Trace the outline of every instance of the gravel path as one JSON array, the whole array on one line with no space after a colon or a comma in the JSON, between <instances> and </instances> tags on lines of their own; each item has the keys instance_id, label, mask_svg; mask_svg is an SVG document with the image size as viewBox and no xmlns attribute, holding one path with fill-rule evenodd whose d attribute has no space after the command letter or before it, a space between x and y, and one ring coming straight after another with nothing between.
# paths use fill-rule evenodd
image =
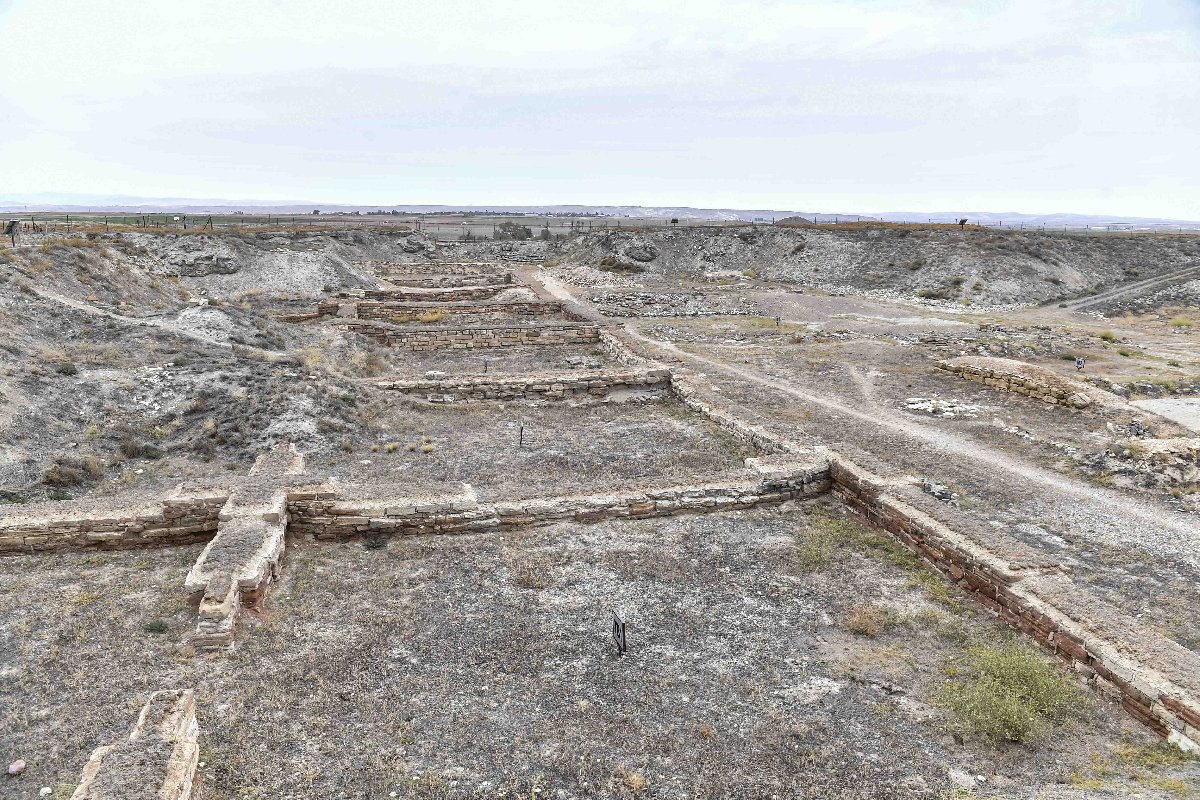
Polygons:
<instances>
[{"instance_id":1,"label":"gravel path","mask_svg":"<svg viewBox=\"0 0 1200 800\"><path fill-rule=\"evenodd\" d=\"M1060 524L1113 544L1141 547L1200 569L1200 528L1195 519L1165 509L1147 497L1131 498L1117 492L1086 484L1045 468L1021 461L997 450L983 448L977 443L899 415L873 401L868 391L863 392L868 407L859 408L838 397L824 395L776 380L758 372L685 351L670 343L649 338L638 331L635 322L626 323L625 330L651 350L668 354L671 360L700 367L740 381L749 382L833 412L853 425L860 424L875 430L899 435L900 440L913 440L951 458L957 466L972 466L992 480L1003 480L1021 488L1026 495L1035 489L1040 505L1054 508ZM528 277L541 282L546 291L578 312L593 317L599 313L579 301L561 282L543 275Z\"/></svg>"}]
</instances>

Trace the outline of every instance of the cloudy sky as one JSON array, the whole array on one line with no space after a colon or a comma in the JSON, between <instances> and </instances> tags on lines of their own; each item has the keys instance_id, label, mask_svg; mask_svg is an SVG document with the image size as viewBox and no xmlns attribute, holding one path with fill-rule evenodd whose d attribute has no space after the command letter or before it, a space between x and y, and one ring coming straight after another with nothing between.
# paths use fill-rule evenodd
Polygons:
<instances>
[{"instance_id":1,"label":"cloudy sky","mask_svg":"<svg viewBox=\"0 0 1200 800\"><path fill-rule=\"evenodd\" d=\"M131 0L0 0L0 198L34 192L360 203L536 204L549 203L633 204L855 211L968 209L1139 215L1200 219L1200 0L955 0L605 2L342 0L207 0L201 3Z\"/></svg>"}]
</instances>

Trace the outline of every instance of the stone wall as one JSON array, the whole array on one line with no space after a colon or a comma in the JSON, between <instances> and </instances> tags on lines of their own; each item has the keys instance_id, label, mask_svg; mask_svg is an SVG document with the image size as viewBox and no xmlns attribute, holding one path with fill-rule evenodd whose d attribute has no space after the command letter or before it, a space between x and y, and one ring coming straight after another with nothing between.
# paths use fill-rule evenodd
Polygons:
<instances>
[{"instance_id":1,"label":"stone wall","mask_svg":"<svg viewBox=\"0 0 1200 800\"><path fill-rule=\"evenodd\" d=\"M544 325L468 327L403 327L348 323L346 329L372 337L383 344L415 351L425 351L441 349L477 349L514 346L546 346L593 343L598 341L600 330L598 324L562 323Z\"/></svg>"},{"instance_id":2,"label":"stone wall","mask_svg":"<svg viewBox=\"0 0 1200 800\"><path fill-rule=\"evenodd\" d=\"M199 729L195 714L195 696L193 690L172 690L154 692L143 708L128 738L96 749L83 769L81 779L69 800L131 800L138 798L161 800L188 800L193 797L200 750L198 742Z\"/></svg>"},{"instance_id":3,"label":"stone wall","mask_svg":"<svg viewBox=\"0 0 1200 800\"><path fill-rule=\"evenodd\" d=\"M686 407L704 417L721 429L750 444L762 453L776 455L803 451L802 447L759 426L749 425L734 415L702 399L692 377L686 376L680 371L674 371L671 386L672 394Z\"/></svg>"},{"instance_id":4,"label":"stone wall","mask_svg":"<svg viewBox=\"0 0 1200 800\"><path fill-rule=\"evenodd\" d=\"M657 391L670 390L671 370L664 368L637 370L603 370L538 373L526 375L493 375L390 381L377 384L378 388L425 396L430 402L441 402L486 400L560 399L586 395L603 397L613 391L626 390Z\"/></svg>"},{"instance_id":5,"label":"stone wall","mask_svg":"<svg viewBox=\"0 0 1200 800\"><path fill-rule=\"evenodd\" d=\"M312 311L276 315L275 319L282 322L293 323L300 323L312 321L328 316L333 316L337 315L340 305L338 301L324 301L316 303Z\"/></svg>"},{"instance_id":6,"label":"stone wall","mask_svg":"<svg viewBox=\"0 0 1200 800\"><path fill-rule=\"evenodd\" d=\"M382 261L358 262L362 266L378 275L385 276L393 274L467 275L489 275L508 272L507 266L489 262L416 262L410 263Z\"/></svg>"},{"instance_id":7,"label":"stone wall","mask_svg":"<svg viewBox=\"0 0 1200 800\"><path fill-rule=\"evenodd\" d=\"M1083 384L1077 385L1058 376L1049 370L1013 360L996 358L960 358L936 362L937 369L1005 391L1009 391L1051 404L1077 409L1087 408L1097 403L1096 390Z\"/></svg>"},{"instance_id":8,"label":"stone wall","mask_svg":"<svg viewBox=\"0 0 1200 800\"><path fill-rule=\"evenodd\" d=\"M453 288L469 286L508 286L512 284L512 273L497 273L495 274L432 275L392 274L385 279L396 286L434 288Z\"/></svg>"},{"instance_id":9,"label":"stone wall","mask_svg":"<svg viewBox=\"0 0 1200 800\"><path fill-rule=\"evenodd\" d=\"M660 363L637 354L625 339L623 332L612 330L601 330L598 342L598 347L606 357L621 365L641 368L662 367Z\"/></svg>"},{"instance_id":10,"label":"stone wall","mask_svg":"<svg viewBox=\"0 0 1200 800\"><path fill-rule=\"evenodd\" d=\"M469 303L442 303L420 302L403 303L397 302L363 301L356 304L356 315L358 319L387 321L395 316L405 314L411 315L440 310L452 315L481 314L503 314L522 316L565 315L562 303L556 302Z\"/></svg>"},{"instance_id":11,"label":"stone wall","mask_svg":"<svg viewBox=\"0 0 1200 800\"><path fill-rule=\"evenodd\" d=\"M323 540L332 540L381 535L443 534L490 531L565 521L586 523L609 519L635 519L739 509L815 495L829 490L828 461L811 455L808 459L770 460L749 459L759 477L740 480L721 480L616 493L516 500L492 504L479 504L470 490L462 496L363 500L289 500L290 532Z\"/></svg>"},{"instance_id":12,"label":"stone wall","mask_svg":"<svg viewBox=\"0 0 1200 800\"><path fill-rule=\"evenodd\" d=\"M394 301L441 302L465 301L492 298L511 287L504 285L495 285L493 286L469 286L439 289L420 290L413 288L387 289L374 289L362 290L362 297L369 300Z\"/></svg>"},{"instance_id":13,"label":"stone wall","mask_svg":"<svg viewBox=\"0 0 1200 800\"><path fill-rule=\"evenodd\" d=\"M834 491L860 519L884 532L914 552L987 608L1071 665L1103 692L1115 697L1130 714L1183 749L1200 752L1200 657L1105 603L1065 577L1066 567L1052 556L1041 553L911 487L888 482L835 454L830 461L830 474Z\"/></svg>"},{"instance_id":14,"label":"stone wall","mask_svg":"<svg viewBox=\"0 0 1200 800\"><path fill-rule=\"evenodd\" d=\"M218 513L228 496L228 492L216 494L176 495L160 501L133 503L120 501L117 509L107 507L109 501L63 501L40 507L8 506L0 518L0 553L8 553L75 548L111 549L184 544L207 540L214 534L218 525Z\"/></svg>"}]
</instances>

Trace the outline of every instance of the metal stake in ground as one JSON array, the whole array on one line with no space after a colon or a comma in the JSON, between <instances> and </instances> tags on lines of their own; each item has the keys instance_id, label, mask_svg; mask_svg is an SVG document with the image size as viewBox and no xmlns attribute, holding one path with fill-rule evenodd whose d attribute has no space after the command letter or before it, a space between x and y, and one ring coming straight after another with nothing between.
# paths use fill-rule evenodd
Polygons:
<instances>
[{"instance_id":1,"label":"metal stake in ground","mask_svg":"<svg viewBox=\"0 0 1200 800\"><path fill-rule=\"evenodd\" d=\"M618 655L624 655L627 649L626 630L626 623L619 617L615 611L612 611L613 629L613 638L617 649Z\"/></svg>"}]
</instances>

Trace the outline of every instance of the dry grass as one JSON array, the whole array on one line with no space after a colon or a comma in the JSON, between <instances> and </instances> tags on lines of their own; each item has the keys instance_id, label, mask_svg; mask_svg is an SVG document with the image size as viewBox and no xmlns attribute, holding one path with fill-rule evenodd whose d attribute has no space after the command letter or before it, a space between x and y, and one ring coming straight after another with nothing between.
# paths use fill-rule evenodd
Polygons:
<instances>
[{"instance_id":1,"label":"dry grass","mask_svg":"<svg viewBox=\"0 0 1200 800\"><path fill-rule=\"evenodd\" d=\"M868 637L875 637L884 632L891 623L891 614L887 608L872 602L857 603L851 608L845 619L846 628L856 634Z\"/></svg>"}]
</instances>

